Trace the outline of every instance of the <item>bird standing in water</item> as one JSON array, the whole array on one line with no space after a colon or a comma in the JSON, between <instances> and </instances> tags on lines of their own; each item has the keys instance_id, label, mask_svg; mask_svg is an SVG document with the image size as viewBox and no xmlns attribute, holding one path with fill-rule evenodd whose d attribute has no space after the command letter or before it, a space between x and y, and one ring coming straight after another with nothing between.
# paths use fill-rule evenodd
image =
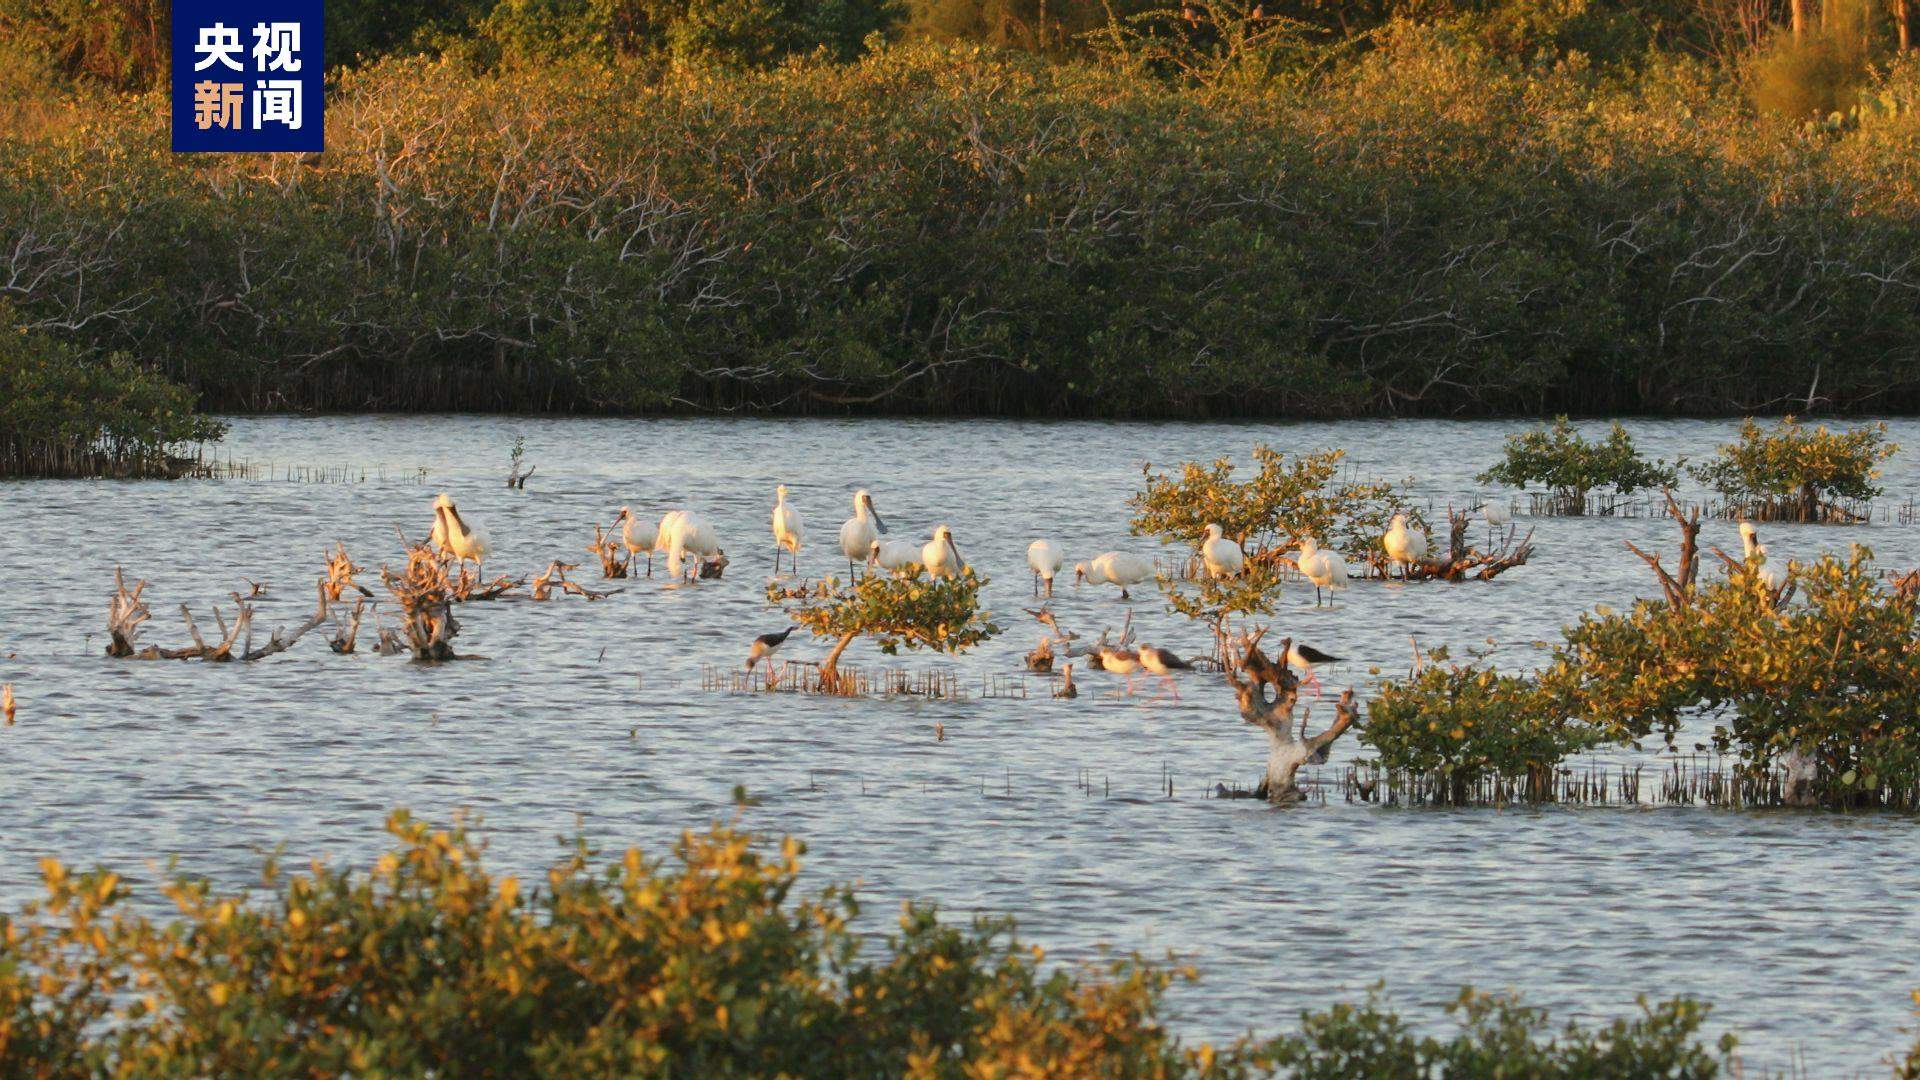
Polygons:
<instances>
[{"instance_id":1,"label":"bird standing in water","mask_svg":"<svg viewBox=\"0 0 1920 1080\"><path fill-rule=\"evenodd\" d=\"M1052 598L1054 578L1064 561L1059 548L1048 539L1036 539L1028 546L1027 561L1034 574L1034 594L1039 595L1042 582L1044 582L1046 597Z\"/></svg>"},{"instance_id":2,"label":"bird standing in water","mask_svg":"<svg viewBox=\"0 0 1920 1080\"><path fill-rule=\"evenodd\" d=\"M1409 576L1411 567L1425 557L1428 547L1426 533L1410 528L1405 513L1396 513L1391 520L1389 531L1383 536L1383 547L1390 561L1401 565L1403 578Z\"/></svg>"},{"instance_id":3,"label":"bird standing in water","mask_svg":"<svg viewBox=\"0 0 1920 1080\"><path fill-rule=\"evenodd\" d=\"M1217 524L1208 524L1205 530L1205 539L1201 546L1202 560L1209 574L1217 580L1239 575L1245 569L1245 557L1243 549L1237 542L1225 538L1222 527Z\"/></svg>"},{"instance_id":4,"label":"bird standing in water","mask_svg":"<svg viewBox=\"0 0 1920 1080\"><path fill-rule=\"evenodd\" d=\"M1320 682L1314 669L1316 665L1324 663L1339 663L1342 658L1328 654L1318 649L1295 642L1290 644L1286 659L1291 666L1301 669L1307 677L1302 681L1301 686L1313 685L1316 698L1321 694Z\"/></svg>"},{"instance_id":5,"label":"bird standing in water","mask_svg":"<svg viewBox=\"0 0 1920 1080\"><path fill-rule=\"evenodd\" d=\"M803 538L803 530L798 512L787 502L787 489L784 484L776 487L776 502L771 519L772 531L776 544L774 574L779 574L780 552L784 549L790 554L791 568L797 574L797 557Z\"/></svg>"},{"instance_id":6,"label":"bird standing in water","mask_svg":"<svg viewBox=\"0 0 1920 1080\"><path fill-rule=\"evenodd\" d=\"M1136 649L1141 666L1148 672L1161 677L1165 686L1176 700L1180 697L1171 675L1172 671L1193 670L1192 665L1169 650L1151 645L1143 644Z\"/></svg>"},{"instance_id":7,"label":"bird standing in water","mask_svg":"<svg viewBox=\"0 0 1920 1080\"><path fill-rule=\"evenodd\" d=\"M1296 562L1300 572L1316 586L1316 607L1320 603L1322 589L1335 590L1346 588L1348 575L1345 559L1337 552L1320 549L1316 540L1312 536L1301 540L1300 552Z\"/></svg>"},{"instance_id":8,"label":"bird standing in water","mask_svg":"<svg viewBox=\"0 0 1920 1080\"><path fill-rule=\"evenodd\" d=\"M749 673L764 660L767 664L768 680L769 685L773 685L777 678L772 663L774 655L787 640L797 627L792 624L782 631L758 636L751 645L745 669Z\"/></svg>"}]
</instances>

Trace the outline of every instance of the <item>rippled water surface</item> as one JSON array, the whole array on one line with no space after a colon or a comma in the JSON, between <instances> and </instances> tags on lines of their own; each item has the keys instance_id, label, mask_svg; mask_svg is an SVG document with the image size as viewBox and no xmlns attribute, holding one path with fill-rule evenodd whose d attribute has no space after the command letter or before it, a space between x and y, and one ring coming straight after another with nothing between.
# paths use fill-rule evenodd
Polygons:
<instances>
[{"instance_id":1,"label":"rippled water surface","mask_svg":"<svg viewBox=\"0 0 1920 1080\"><path fill-rule=\"evenodd\" d=\"M1205 974L1172 999L1181 1031L1202 1038L1291 1028L1295 1012L1384 985L1400 1007L1429 1023L1462 983L1516 989L1565 1017L1625 1013L1636 995L1696 994L1715 1003L1714 1026L1739 1032L1749 1066L1869 1074L1909 1038L1910 990L1920 986L1920 835L1913 817L1662 808L1427 810L1331 803L1287 810L1202 796L1217 781L1253 782L1263 765L1264 735L1242 723L1217 675L1186 679L1180 701L1121 696L1118 678L1087 676L1080 700L980 698L981 675L1014 671L1036 639L1023 549L1033 536L1052 536L1074 558L1153 545L1126 532L1141 462L1240 455L1257 439L1290 451L1343 446L1359 474L1406 479L1437 506L1471 501L1509 423L1116 424L884 421L687 421L386 417L238 420L224 452L275 468L349 465L356 482L13 483L0 486L0 677L17 685L19 724L0 731L0 907L35 895L39 855L151 875L158 855L235 887L252 881L266 845L363 864L384 847L383 816L396 805L437 817L468 806L482 813L498 867L539 868L577 826L602 846L661 849L682 829L727 816L736 783L762 797L746 824L807 839L813 881L859 879L877 931L903 898L937 900L950 912L1008 912L1058 960L1095 959L1104 948L1180 954ZM459 648L488 659L434 667L329 651L319 634L257 665L119 662L100 656L114 565L149 581L149 642L183 644L180 602L200 613L250 579L270 583L258 623L296 625L310 609L322 548L339 538L369 566L397 555L396 527L424 533L437 489L492 532L497 567L528 575L563 556L597 577L583 546L621 503L647 515L686 505L706 513L734 561L724 580L681 589L641 577L606 601L502 602L465 608ZM752 636L785 625L765 601L773 485L784 482L806 522L802 572L824 573L853 489L869 486L894 533L920 537L947 521L970 561L994 578L986 594L1006 634L952 665L974 696L946 703L703 692L701 665L738 665ZM1350 660L1323 674L1334 689L1406 668L1410 641L1489 649L1503 665L1526 666L1561 625L1595 602L1622 604L1652 584L1622 540L1671 548L1673 529L1658 519L1518 519L1537 530L1535 561L1489 584L1355 584L1330 611L1296 588L1274 627ZM1763 532L1776 559L1869 543L1887 566L1920 563L1920 526L1772 527ZM1701 459L1734 431L1731 423L1633 422L1646 450ZM1142 636L1184 652L1205 652L1206 636L1145 589L1131 606ZM1062 589L1054 607L1069 630L1119 626L1126 609L1107 588ZM516 434L539 470L525 493L501 485ZM1911 451L1888 468L1888 503L1920 493ZM1894 438L1920 450L1920 422L1899 421ZM1713 523L1706 539L1737 546L1731 525ZM848 662L878 668L871 646L855 645Z\"/></svg>"}]
</instances>

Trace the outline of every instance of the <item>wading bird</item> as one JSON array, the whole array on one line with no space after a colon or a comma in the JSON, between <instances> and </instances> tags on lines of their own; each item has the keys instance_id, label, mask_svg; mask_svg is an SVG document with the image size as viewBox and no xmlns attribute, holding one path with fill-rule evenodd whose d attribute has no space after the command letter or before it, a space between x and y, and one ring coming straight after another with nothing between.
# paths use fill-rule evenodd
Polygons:
<instances>
[{"instance_id":1,"label":"wading bird","mask_svg":"<svg viewBox=\"0 0 1920 1080\"><path fill-rule=\"evenodd\" d=\"M443 552L454 556L463 573L465 561L472 560L478 571L491 551L490 541L485 529L461 516L451 497L443 493L435 498L436 523L431 539L433 545Z\"/></svg>"},{"instance_id":2,"label":"wading bird","mask_svg":"<svg viewBox=\"0 0 1920 1080\"><path fill-rule=\"evenodd\" d=\"M799 515L787 501L787 489L784 484L776 487L776 503L771 516L772 531L776 544L774 573L779 574L780 552L783 548L789 553L792 570L797 574L797 557L803 538L803 531Z\"/></svg>"},{"instance_id":3,"label":"wading bird","mask_svg":"<svg viewBox=\"0 0 1920 1080\"><path fill-rule=\"evenodd\" d=\"M768 633L756 637L750 648L745 670L750 673L761 661L767 661L770 680L772 676L772 662L774 655L787 640L797 627L790 624L785 630L775 633Z\"/></svg>"},{"instance_id":4,"label":"wading bird","mask_svg":"<svg viewBox=\"0 0 1920 1080\"><path fill-rule=\"evenodd\" d=\"M908 540L882 540L876 539L871 546L868 562L890 572L901 572L919 566L921 547Z\"/></svg>"},{"instance_id":5,"label":"wading bird","mask_svg":"<svg viewBox=\"0 0 1920 1080\"><path fill-rule=\"evenodd\" d=\"M931 540L921 549L920 561L931 576L936 578L957 576L963 570L965 565L953 541L950 527L944 523L937 527Z\"/></svg>"},{"instance_id":6,"label":"wading bird","mask_svg":"<svg viewBox=\"0 0 1920 1080\"><path fill-rule=\"evenodd\" d=\"M1051 598L1053 594L1053 584L1055 576L1063 564L1063 556L1058 547L1049 540L1037 539L1032 541L1027 550L1027 561L1034 574L1034 594L1039 595L1044 581L1046 597Z\"/></svg>"},{"instance_id":7,"label":"wading bird","mask_svg":"<svg viewBox=\"0 0 1920 1080\"><path fill-rule=\"evenodd\" d=\"M1153 576L1154 568L1152 561L1142 556L1110 550L1089 562L1076 563L1076 587L1084 580L1096 584L1115 584L1121 588L1120 599L1130 600L1130 587Z\"/></svg>"},{"instance_id":8,"label":"wading bird","mask_svg":"<svg viewBox=\"0 0 1920 1080\"><path fill-rule=\"evenodd\" d=\"M849 564L849 577L853 576L855 561L869 558L875 540L887 531L884 523L874 506L873 499L867 490L861 489L853 495L854 516L842 524L839 534L840 547Z\"/></svg>"},{"instance_id":9,"label":"wading bird","mask_svg":"<svg viewBox=\"0 0 1920 1080\"><path fill-rule=\"evenodd\" d=\"M687 510L674 510L665 515L661 521L656 542L659 548L668 552L667 570L676 579L683 577L684 557L688 554L696 555L696 562L721 555L721 551L713 528L697 513Z\"/></svg>"},{"instance_id":10,"label":"wading bird","mask_svg":"<svg viewBox=\"0 0 1920 1080\"><path fill-rule=\"evenodd\" d=\"M1150 645L1141 644L1136 651L1141 665L1147 672L1161 677L1166 688L1171 691L1174 698L1178 699L1179 694L1171 676L1172 671L1193 670L1193 666L1169 650Z\"/></svg>"},{"instance_id":11,"label":"wading bird","mask_svg":"<svg viewBox=\"0 0 1920 1080\"><path fill-rule=\"evenodd\" d=\"M1738 526L1743 545L1743 553L1747 561L1756 562L1756 573L1759 579L1771 592L1778 593L1785 584L1786 575L1780 568L1768 565L1768 552L1766 546L1758 540L1756 527L1751 522L1741 521Z\"/></svg>"},{"instance_id":12,"label":"wading bird","mask_svg":"<svg viewBox=\"0 0 1920 1080\"><path fill-rule=\"evenodd\" d=\"M1316 540L1311 536L1301 541L1297 565L1300 571L1316 588L1316 606L1320 604L1322 590L1337 590L1347 587L1348 572L1344 557L1336 551L1320 549Z\"/></svg>"},{"instance_id":13,"label":"wading bird","mask_svg":"<svg viewBox=\"0 0 1920 1080\"><path fill-rule=\"evenodd\" d=\"M1317 664L1340 662L1341 658L1326 653L1312 647L1294 642L1289 644L1286 660L1291 666L1301 669L1306 676L1301 685L1315 687L1315 697L1321 696L1320 683L1314 669Z\"/></svg>"},{"instance_id":14,"label":"wading bird","mask_svg":"<svg viewBox=\"0 0 1920 1080\"><path fill-rule=\"evenodd\" d=\"M1209 574L1217 580L1239 575L1245 568L1245 555L1239 543L1224 537L1223 529L1217 524L1207 524L1205 531L1205 539L1201 546L1202 559Z\"/></svg>"},{"instance_id":15,"label":"wading bird","mask_svg":"<svg viewBox=\"0 0 1920 1080\"><path fill-rule=\"evenodd\" d=\"M621 526L622 542L629 554L630 561L637 558L640 553L645 552L648 560L647 574L651 576L653 555L658 540L659 528L657 523L642 520L634 516L628 506L622 506L615 520L615 524Z\"/></svg>"},{"instance_id":16,"label":"wading bird","mask_svg":"<svg viewBox=\"0 0 1920 1080\"><path fill-rule=\"evenodd\" d=\"M1390 561L1401 565L1403 578L1409 576L1412 565L1417 563L1426 556L1428 545L1425 533L1410 528L1405 513L1396 513L1391 520L1390 528L1383 538L1383 546Z\"/></svg>"},{"instance_id":17,"label":"wading bird","mask_svg":"<svg viewBox=\"0 0 1920 1080\"><path fill-rule=\"evenodd\" d=\"M1483 515L1489 526L1489 540L1490 544L1494 543L1497 531L1504 528L1511 522L1511 514L1506 502L1488 502L1483 508Z\"/></svg>"},{"instance_id":18,"label":"wading bird","mask_svg":"<svg viewBox=\"0 0 1920 1080\"><path fill-rule=\"evenodd\" d=\"M1127 675L1127 692L1132 693L1134 689L1133 676L1143 669L1141 657L1136 650L1116 646L1100 645L1090 656L1101 669L1108 673Z\"/></svg>"}]
</instances>

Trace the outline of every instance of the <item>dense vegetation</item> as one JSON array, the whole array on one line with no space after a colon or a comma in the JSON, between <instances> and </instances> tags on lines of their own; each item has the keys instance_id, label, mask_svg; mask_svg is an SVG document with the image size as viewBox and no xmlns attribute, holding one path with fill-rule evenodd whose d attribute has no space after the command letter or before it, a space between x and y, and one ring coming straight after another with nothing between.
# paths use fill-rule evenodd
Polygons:
<instances>
[{"instance_id":1,"label":"dense vegetation","mask_svg":"<svg viewBox=\"0 0 1920 1080\"><path fill-rule=\"evenodd\" d=\"M192 393L117 353L92 359L49 335L14 325L10 310L0 302L0 475L64 476L173 476L192 465L170 452L191 450L193 444L220 438L224 425L197 415Z\"/></svg>"},{"instance_id":2,"label":"dense vegetation","mask_svg":"<svg viewBox=\"0 0 1920 1080\"><path fill-rule=\"evenodd\" d=\"M32 320L92 356L121 351L197 390L210 407L887 410L1123 415L1901 408L1920 403L1920 71L1883 15L1851 21L1835 0L1795 36L1768 4L1272 4L1198 3L1168 12L1082 3L705 0L476 0L446 5L328 4L335 49L327 153L313 157L175 158L151 84L164 68L163 14L143 0L1 0L0 289ZM120 12L124 29L88 35L105 12Z\"/></svg>"},{"instance_id":3,"label":"dense vegetation","mask_svg":"<svg viewBox=\"0 0 1920 1080\"><path fill-rule=\"evenodd\" d=\"M1731 1037L1710 1048L1698 1040L1707 1009L1681 998L1603 1026L1554 1028L1545 1013L1507 998L1462 992L1452 1037L1419 1036L1377 999L1303 1016L1300 1031L1263 1042L1249 1036L1223 1047L1183 1045L1159 1023L1162 993L1180 972L1133 960L1102 971L1047 971L1002 921L946 926L931 909L909 906L882 955L865 956L849 923L859 906L847 888L795 895L802 846L789 839L777 851L730 827L685 835L666 861L631 851L609 860L579 843L536 884L486 871L481 846L462 829L438 830L399 813L389 824L397 845L364 873L324 866L291 876L269 863L259 894L223 894L183 876L164 887L180 915L159 923L130 908L127 881L105 869L79 874L45 862L46 899L0 924L0 1072L6 1075L915 1076L1350 1077L1354 1076L1711 1077L1737 1071Z\"/></svg>"},{"instance_id":4,"label":"dense vegetation","mask_svg":"<svg viewBox=\"0 0 1920 1080\"><path fill-rule=\"evenodd\" d=\"M783 606L798 625L821 639L835 642L820 664L820 682L829 689L836 683L839 659L854 639L873 636L884 654L895 655L903 648L957 654L987 640L1000 631L979 604L979 592L988 581L968 566L955 576L933 577L917 567L902 573L871 573L843 582L831 577L814 585L786 586L776 580L767 585L768 602Z\"/></svg>"}]
</instances>

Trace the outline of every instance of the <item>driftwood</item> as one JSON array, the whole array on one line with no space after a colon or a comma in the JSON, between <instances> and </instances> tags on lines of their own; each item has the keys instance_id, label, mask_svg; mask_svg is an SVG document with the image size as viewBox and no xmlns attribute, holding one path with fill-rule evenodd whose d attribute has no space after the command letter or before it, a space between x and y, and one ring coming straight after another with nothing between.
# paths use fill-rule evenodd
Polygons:
<instances>
[{"instance_id":1,"label":"driftwood","mask_svg":"<svg viewBox=\"0 0 1920 1080\"><path fill-rule=\"evenodd\" d=\"M336 654L350 654L354 652L367 601L363 598L357 600L349 613L344 618L336 607L332 612L335 631L329 641L330 646Z\"/></svg>"},{"instance_id":2,"label":"driftwood","mask_svg":"<svg viewBox=\"0 0 1920 1080\"><path fill-rule=\"evenodd\" d=\"M141 598L147 583L142 579L131 591L126 587L122 570L115 568L115 594L110 603L108 656L144 660L172 660L201 659L209 662L256 661L284 651L328 618L329 600L325 581L319 584L316 612L289 635L276 627L266 644L254 649L252 628L254 610L249 598L231 592L236 605L235 617L230 625L216 604L211 610L220 633L217 642L209 643L187 604L179 608L193 644L180 649L138 644L139 627L150 618L150 610Z\"/></svg>"},{"instance_id":3,"label":"driftwood","mask_svg":"<svg viewBox=\"0 0 1920 1080\"><path fill-rule=\"evenodd\" d=\"M590 590L568 578L567 571L575 569L577 564L566 564L554 559L544 571L533 580L531 588L531 598L537 601L551 600L555 587L563 593L581 596L590 601L601 599L619 590L599 591Z\"/></svg>"},{"instance_id":4,"label":"driftwood","mask_svg":"<svg viewBox=\"0 0 1920 1080\"><path fill-rule=\"evenodd\" d=\"M603 577L610 579L628 577L631 559L620 533L604 531L597 522L594 526L594 542L587 547L588 551L596 555L600 561ZM535 599L545 599L537 595Z\"/></svg>"},{"instance_id":5,"label":"driftwood","mask_svg":"<svg viewBox=\"0 0 1920 1080\"><path fill-rule=\"evenodd\" d=\"M1667 601L1673 608L1683 608L1689 604L1693 595L1699 567L1698 538L1700 527L1700 509L1696 506L1689 512L1684 512L1671 492L1665 492L1668 514L1680 526L1681 534L1678 577L1662 566L1658 555L1645 552L1629 541L1625 542L1627 547L1653 570L1661 585Z\"/></svg>"},{"instance_id":6,"label":"driftwood","mask_svg":"<svg viewBox=\"0 0 1920 1080\"><path fill-rule=\"evenodd\" d=\"M435 662L457 659L450 643L460 627L451 611L456 598L454 584L448 580L446 564L424 544L409 544L407 565L400 574L383 567L383 580L401 610L400 638L415 660ZM383 646L387 644L383 631Z\"/></svg>"},{"instance_id":7,"label":"driftwood","mask_svg":"<svg viewBox=\"0 0 1920 1080\"><path fill-rule=\"evenodd\" d=\"M1283 660L1276 665L1258 647L1265 630L1241 637L1238 660L1226 666L1226 680L1234 687L1242 720L1268 730L1269 752L1265 774L1253 794L1274 803L1289 804L1305 799L1295 780L1299 766L1327 761L1327 749L1358 719L1352 689L1344 691L1336 706L1336 721L1319 735L1306 735L1303 720L1296 734L1292 715L1298 700L1299 681L1284 662L1292 643L1290 638L1282 640L1276 653Z\"/></svg>"},{"instance_id":8,"label":"driftwood","mask_svg":"<svg viewBox=\"0 0 1920 1080\"><path fill-rule=\"evenodd\" d=\"M524 490L526 482L536 471L537 465L527 467L523 472L516 461L510 468L509 475L506 480L506 486L512 489L519 489Z\"/></svg>"},{"instance_id":9,"label":"driftwood","mask_svg":"<svg viewBox=\"0 0 1920 1080\"><path fill-rule=\"evenodd\" d=\"M1481 580L1490 580L1509 569L1525 564L1533 552L1531 541L1533 533L1531 529L1516 544L1504 543L1492 550L1485 551L1471 547L1466 540L1467 529L1474 519L1469 514L1449 509L1449 540L1444 557L1427 558L1410 564L1406 569L1407 580L1459 581L1469 577Z\"/></svg>"},{"instance_id":10,"label":"driftwood","mask_svg":"<svg viewBox=\"0 0 1920 1080\"><path fill-rule=\"evenodd\" d=\"M375 594L354 580L354 575L365 569L351 562L343 542L338 542L335 549L325 553L326 565L326 575L323 584L330 601L338 602L348 588L359 593L363 597L370 598Z\"/></svg>"}]
</instances>

